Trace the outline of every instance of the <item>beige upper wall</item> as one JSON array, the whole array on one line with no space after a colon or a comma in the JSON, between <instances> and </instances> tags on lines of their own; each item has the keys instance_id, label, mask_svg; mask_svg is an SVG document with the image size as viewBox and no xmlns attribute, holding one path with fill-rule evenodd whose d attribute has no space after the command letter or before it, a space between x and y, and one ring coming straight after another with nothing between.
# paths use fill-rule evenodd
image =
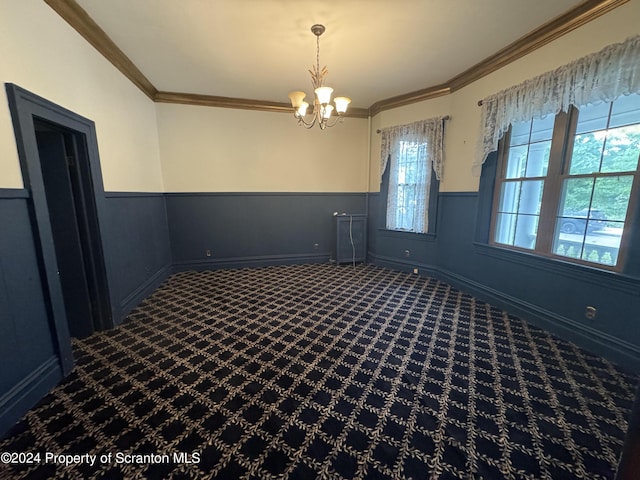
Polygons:
<instances>
[{"instance_id":1,"label":"beige upper wall","mask_svg":"<svg viewBox=\"0 0 640 480\"><path fill-rule=\"evenodd\" d=\"M0 0L0 79L3 83L0 100L0 188L22 188L23 184L17 153L14 133L6 98L4 83L13 83L94 121L96 126L105 191L140 191L159 192L163 191L154 103L127 79L48 6L41 0Z\"/></svg>"},{"instance_id":2,"label":"beige upper wall","mask_svg":"<svg viewBox=\"0 0 640 480\"><path fill-rule=\"evenodd\" d=\"M480 111L477 100L640 32L640 0L634 0L519 60L451 95L382 112L371 120L348 118L336 129L307 131L296 126L291 115L241 110L161 104L154 104L122 75L43 2L34 0L1 0L0 5L0 79L23 87L96 122L105 190L113 191L364 191L368 188L372 191L379 191L380 137L375 131L379 128L447 114L452 118L447 124L445 162L441 191L476 191L479 180L470 174L478 135ZM0 114L0 188L21 188L22 180L5 92L2 87Z\"/></svg>"},{"instance_id":3,"label":"beige upper wall","mask_svg":"<svg viewBox=\"0 0 640 480\"><path fill-rule=\"evenodd\" d=\"M157 113L161 158L165 190L169 192L363 192L367 190L368 119L346 118L342 124L322 131L317 127L309 130L297 126L295 119L290 114L171 104L157 104Z\"/></svg>"},{"instance_id":4,"label":"beige upper wall","mask_svg":"<svg viewBox=\"0 0 640 480\"><path fill-rule=\"evenodd\" d=\"M480 111L477 101L497 92L601 49L610 44L620 42L640 32L640 0L632 1L567 34L551 43L450 95L387 111L381 112L372 121L372 130L392 125L408 123L420 119L449 114L452 118L447 124L445 135L445 165L440 190L445 192L468 191L478 191L479 179L472 176L471 167L479 135ZM379 191L379 161L380 143L379 136L372 135L371 150L371 172L370 187L372 191Z\"/></svg>"}]
</instances>

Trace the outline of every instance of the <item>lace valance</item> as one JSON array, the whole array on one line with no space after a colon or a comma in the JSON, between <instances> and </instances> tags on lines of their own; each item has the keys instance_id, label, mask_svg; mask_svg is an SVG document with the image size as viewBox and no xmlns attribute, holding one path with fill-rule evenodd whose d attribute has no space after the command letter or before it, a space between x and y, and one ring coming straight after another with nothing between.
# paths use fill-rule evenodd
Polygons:
<instances>
[{"instance_id":1,"label":"lace valance","mask_svg":"<svg viewBox=\"0 0 640 480\"><path fill-rule=\"evenodd\" d=\"M613 101L621 96L640 92L640 34L621 43L611 45L598 52L578 59L568 64L485 98L482 102L481 120L479 142L473 165L473 175L480 176L481 168L489 153L496 150L500 139L508 129L511 123L538 118L568 110L571 105L576 107Z\"/></svg>"},{"instance_id":2,"label":"lace valance","mask_svg":"<svg viewBox=\"0 0 640 480\"><path fill-rule=\"evenodd\" d=\"M387 166L389 155L397 155L400 141L414 142L419 143L426 143L427 147L427 161L432 167L437 179L440 180L442 174L444 134L444 120L449 117L437 117L403 125L388 127L381 130L382 139L381 152L381 160L380 177L381 181Z\"/></svg>"}]
</instances>

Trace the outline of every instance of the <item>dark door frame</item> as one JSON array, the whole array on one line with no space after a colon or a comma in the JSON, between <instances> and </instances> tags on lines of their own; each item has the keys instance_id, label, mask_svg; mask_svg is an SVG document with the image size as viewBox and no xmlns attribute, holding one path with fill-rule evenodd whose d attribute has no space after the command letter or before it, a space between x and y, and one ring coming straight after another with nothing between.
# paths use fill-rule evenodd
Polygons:
<instances>
[{"instance_id":1,"label":"dark door frame","mask_svg":"<svg viewBox=\"0 0 640 480\"><path fill-rule=\"evenodd\" d=\"M51 322L52 331L60 357L63 374L68 374L73 367L73 358L62 290L59 276L54 242L45 191L35 130L35 122L41 120L70 131L83 141L81 147L85 150L82 156L88 163L85 167L87 185L93 190L84 197L94 215L90 225L92 232L92 261L97 270L96 279L100 299L94 319L94 330L103 330L113 327L114 300L110 291L108 279L112 277L109 264L105 260L104 234L107 230L107 216L103 183L94 122L13 84L6 83L6 91L14 128L19 159L25 188L29 191L29 206L44 291Z\"/></svg>"}]
</instances>

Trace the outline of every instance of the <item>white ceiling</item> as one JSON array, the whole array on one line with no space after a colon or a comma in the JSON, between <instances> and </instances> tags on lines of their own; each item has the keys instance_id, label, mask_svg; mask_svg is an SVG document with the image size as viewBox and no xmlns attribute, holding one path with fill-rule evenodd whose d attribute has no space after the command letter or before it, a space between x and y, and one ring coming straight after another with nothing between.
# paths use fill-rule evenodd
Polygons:
<instances>
[{"instance_id":1,"label":"white ceiling","mask_svg":"<svg viewBox=\"0 0 640 480\"><path fill-rule=\"evenodd\" d=\"M579 4L577 0L222 0L76 0L79 4L133 62L158 90L163 91L285 102L290 90L303 90L311 94L311 84L308 70L316 61L316 41L309 28L316 23L323 23L327 29L320 39L320 64L328 67L329 75L324 83L335 88L335 94L352 97L353 106L365 108L380 100L437 85L447 81L541 25Z\"/></svg>"}]
</instances>

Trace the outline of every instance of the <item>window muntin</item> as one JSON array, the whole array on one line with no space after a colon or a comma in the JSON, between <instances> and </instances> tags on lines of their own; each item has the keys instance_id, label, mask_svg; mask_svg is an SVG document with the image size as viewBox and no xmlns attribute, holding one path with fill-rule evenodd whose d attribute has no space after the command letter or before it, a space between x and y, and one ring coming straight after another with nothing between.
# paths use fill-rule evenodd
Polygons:
<instances>
[{"instance_id":1,"label":"window muntin","mask_svg":"<svg viewBox=\"0 0 640 480\"><path fill-rule=\"evenodd\" d=\"M610 268L618 268L624 231L634 190L638 190L638 165L640 153L640 95L622 96L614 102L574 109L571 114L514 124L505 138L498 173L491 239L493 243Z\"/></svg>"},{"instance_id":2,"label":"window muntin","mask_svg":"<svg viewBox=\"0 0 640 480\"><path fill-rule=\"evenodd\" d=\"M427 221L427 210L429 195L430 174L427 162L427 149L426 143L400 141L397 157L392 160L392 169L388 193L389 197L387 212L387 220L386 224L388 229L420 233L426 233L428 228Z\"/></svg>"},{"instance_id":3,"label":"window muntin","mask_svg":"<svg viewBox=\"0 0 640 480\"><path fill-rule=\"evenodd\" d=\"M577 114L576 132L568 162L568 174L562 176L561 194L552 250L554 254L578 259L603 265L615 266L617 262L640 151L640 96L622 97L612 103L584 107Z\"/></svg>"},{"instance_id":4,"label":"window muntin","mask_svg":"<svg viewBox=\"0 0 640 480\"><path fill-rule=\"evenodd\" d=\"M496 219L494 240L498 243L528 249L534 248L538 228L543 189L548 168L554 119L535 120L515 124L511 130L510 139L504 170L504 178L501 183Z\"/></svg>"}]
</instances>

